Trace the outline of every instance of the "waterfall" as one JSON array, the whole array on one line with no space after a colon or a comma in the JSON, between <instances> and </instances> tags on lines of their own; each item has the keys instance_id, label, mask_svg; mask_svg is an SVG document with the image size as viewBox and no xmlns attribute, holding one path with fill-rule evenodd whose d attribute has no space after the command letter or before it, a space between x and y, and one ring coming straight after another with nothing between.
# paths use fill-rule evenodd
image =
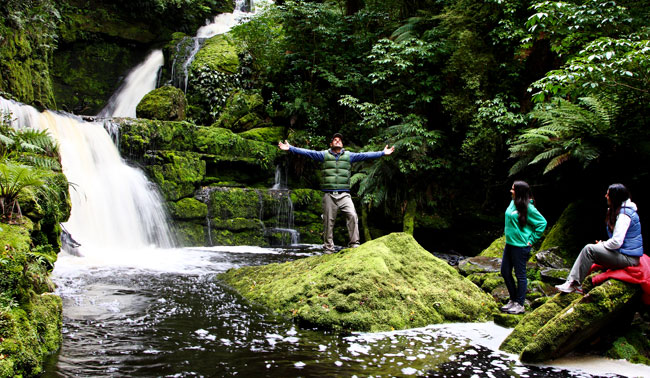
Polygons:
<instances>
[{"instance_id":1,"label":"waterfall","mask_svg":"<svg viewBox=\"0 0 650 378\"><path fill-rule=\"evenodd\" d=\"M99 112L97 116L102 118L115 117L136 117L136 108L138 104L147 93L156 88L159 72L164 63L163 51L159 49L151 52L147 57L144 62L132 69L118 90L110 98L107 105Z\"/></svg>"},{"instance_id":2,"label":"waterfall","mask_svg":"<svg viewBox=\"0 0 650 378\"><path fill-rule=\"evenodd\" d=\"M117 251L129 251L142 249L152 246L168 248L174 245L160 197L142 171L127 165L121 158L115 145L101 123L84 121L73 115L50 111L39 112L33 107L11 101L0 97L0 113L11 113L12 127L19 129L32 128L40 130L47 130L59 145L63 171L71 185L69 189L72 205L70 219L62 225L80 245L79 251L84 255L107 253L113 254Z\"/></svg>"},{"instance_id":3,"label":"waterfall","mask_svg":"<svg viewBox=\"0 0 650 378\"><path fill-rule=\"evenodd\" d=\"M283 176L283 170L279 164L276 168L274 185L269 190L269 194L277 200L275 209L276 217L276 224L274 228L269 228L265 233L271 236L278 244L283 246L288 245L295 245L299 244L300 234L294 227L294 213L293 204L291 198L291 193L288 189L286 179L286 172Z\"/></svg>"}]
</instances>

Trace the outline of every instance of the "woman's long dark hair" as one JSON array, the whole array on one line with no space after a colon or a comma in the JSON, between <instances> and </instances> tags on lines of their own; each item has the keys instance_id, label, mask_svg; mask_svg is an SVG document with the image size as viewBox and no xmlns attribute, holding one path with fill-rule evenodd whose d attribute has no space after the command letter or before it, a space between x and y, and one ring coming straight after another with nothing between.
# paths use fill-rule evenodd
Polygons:
<instances>
[{"instance_id":1,"label":"woman's long dark hair","mask_svg":"<svg viewBox=\"0 0 650 378\"><path fill-rule=\"evenodd\" d=\"M513 183L514 191L514 203L516 208L518 212L518 219L520 228L524 228L527 222L528 210L528 206L532 198L533 198L531 190L529 186L526 182L522 181L516 181Z\"/></svg>"},{"instance_id":2,"label":"woman's long dark hair","mask_svg":"<svg viewBox=\"0 0 650 378\"><path fill-rule=\"evenodd\" d=\"M607 226L610 232L614 231L615 224L623 203L631 197L628 190L624 185L619 183L616 183L609 186L608 193L610 205L607 211L606 220Z\"/></svg>"}]
</instances>

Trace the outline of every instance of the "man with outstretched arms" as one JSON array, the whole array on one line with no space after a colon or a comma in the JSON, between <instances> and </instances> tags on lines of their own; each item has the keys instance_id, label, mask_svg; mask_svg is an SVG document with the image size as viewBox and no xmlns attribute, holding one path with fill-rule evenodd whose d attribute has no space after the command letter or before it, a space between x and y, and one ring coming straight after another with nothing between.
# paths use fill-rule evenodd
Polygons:
<instances>
[{"instance_id":1,"label":"man with outstretched arms","mask_svg":"<svg viewBox=\"0 0 650 378\"><path fill-rule=\"evenodd\" d=\"M286 141L277 143L280 149L308 157L322 163L321 174L321 189L324 193L322 202L324 231L324 249L326 253L334 253L333 232L335 219L339 209L346 215L349 235L349 247L354 248L359 245L358 217L350 194L351 163L378 158L382 156L393 154L394 146L389 148L387 144L382 151L357 153L346 151L343 147L342 135L336 132L331 139L330 149L323 151L318 151L294 147Z\"/></svg>"}]
</instances>

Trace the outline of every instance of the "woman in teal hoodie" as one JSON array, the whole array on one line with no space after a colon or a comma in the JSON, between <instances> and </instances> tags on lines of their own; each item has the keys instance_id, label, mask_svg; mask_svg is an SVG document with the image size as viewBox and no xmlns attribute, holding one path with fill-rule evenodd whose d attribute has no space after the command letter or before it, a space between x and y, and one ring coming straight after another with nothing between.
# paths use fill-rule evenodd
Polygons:
<instances>
[{"instance_id":1,"label":"woman in teal hoodie","mask_svg":"<svg viewBox=\"0 0 650 378\"><path fill-rule=\"evenodd\" d=\"M533 205L533 198L529 185L523 181L515 181L511 189L512 200L505 213L505 232L506 244L504 249L501 267L501 273L509 293L509 301L505 306L501 307L501 311L513 314L520 314L525 312L524 305L525 296L527 291L526 264L529 258L532 245L541 238L547 224L545 219ZM511 274L514 267L516 282Z\"/></svg>"}]
</instances>

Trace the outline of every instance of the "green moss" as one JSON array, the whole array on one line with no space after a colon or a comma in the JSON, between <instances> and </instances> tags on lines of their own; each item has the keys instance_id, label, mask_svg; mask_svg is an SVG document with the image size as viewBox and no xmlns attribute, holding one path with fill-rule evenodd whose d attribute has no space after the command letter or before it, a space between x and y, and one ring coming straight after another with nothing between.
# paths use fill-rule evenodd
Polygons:
<instances>
[{"instance_id":1,"label":"green moss","mask_svg":"<svg viewBox=\"0 0 650 378\"><path fill-rule=\"evenodd\" d=\"M531 338L521 351L521 360L527 362L538 362L559 357L569 352L582 342L586 341L612 320L614 316L628 310L628 306L634 306L639 294L638 286L614 280L609 280L589 291L584 297L580 296L567 307L562 309L544 325L535 332L535 336ZM548 303L538 309L546 307Z\"/></svg>"},{"instance_id":2,"label":"green moss","mask_svg":"<svg viewBox=\"0 0 650 378\"><path fill-rule=\"evenodd\" d=\"M505 235L495 240L485 249L478 256L492 257L496 257L500 258L503 256L503 252L505 247Z\"/></svg>"},{"instance_id":3,"label":"green moss","mask_svg":"<svg viewBox=\"0 0 650 378\"><path fill-rule=\"evenodd\" d=\"M184 198L176 202L169 202L168 206L171 216L175 219L181 219L186 220L190 219L205 220L208 213L208 208L206 204L199 201L193 198Z\"/></svg>"},{"instance_id":4,"label":"green moss","mask_svg":"<svg viewBox=\"0 0 650 378\"><path fill-rule=\"evenodd\" d=\"M53 58L52 72L53 86L58 105L62 109L78 114L95 115L103 108L112 94L116 91L120 84L120 79L125 77L127 72L144 58L142 50L135 50L130 46L125 46L113 41L94 41L90 42L82 41L77 41L57 49Z\"/></svg>"},{"instance_id":5,"label":"green moss","mask_svg":"<svg viewBox=\"0 0 650 378\"><path fill-rule=\"evenodd\" d=\"M272 144L284 139L284 133L285 135L284 127L258 127L237 134L246 139L249 139L265 143Z\"/></svg>"},{"instance_id":6,"label":"green moss","mask_svg":"<svg viewBox=\"0 0 650 378\"><path fill-rule=\"evenodd\" d=\"M205 174L205 163L197 153L176 151L154 151L149 157L154 164L148 166L147 170L154 181L158 184L161 189L163 194L168 201L174 201L184 197L188 197L194 193L195 186L202 181Z\"/></svg>"},{"instance_id":7,"label":"green moss","mask_svg":"<svg viewBox=\"0 0 650 378\"><path fill-rule=\"evenodd\" d=\"M259 219L236 218L224 219L220 219L216 218L218 219L213 219L211 225L213 229L220 230L227 230L235 232L239 231L248 230L255 230L263 236L263 231L264 227L262 223Z\"/></svg>"},{"instance_id":8,"label":"green moss","mask_svg":"<svg viewBox=\"0 0 650 378\"><path fill-rule=\"evenodd\" d=\"M166 150L189 151L194 150L194 139L197 126L188 122L175 122L154 120L122 118L118 120L120 129L120 148L122 155L128 156L135 160L141 161L147 151L154 150Z\"/></svg>"},{"instance_id":9,"label":"green moss","mask_svg":"<svg viewBox=\"0 0 650 378\"><path fill-rule=\"evenodd\" d=\"M207 245L207 236L205 232L206 225L202 224L185 221L175 221L174 224L174 228L177 241L180 245L185 246L202 246Z\"/></svg>"},{"instance_id":10,"label":"green moss","mask_svg":"<svg viewBox=\"0 0 650 378\"><path fill-rule=\"evenodd\" d=\"M251 231L235 232L228 230L214 230L211 234L212 245L244 245L267 246L269 245L262 234L256 231Z\"/></svg>"},{"instance_id":11,"label":"green moss","mask_svg":"<svg viewBox=\"0 0 650 378\"><path fill-rule=\"evenodd\" d=\"M144 96L136 108L136 117L143 118L170 121L181 121L185 119L185 115L186 101L184 92L177 88L168 85L153 90Z\"/></svg>"},{"instance_id":12,"label":"green moss","mask_svg":"<svg viewBox=\"0 0 650 378\"><path fill-rule=\"evenodd\" d=\"M231 93L224 106L222 111L214 125L220 127L226 128L236 132L240 132L262 127L267 127L271 123L266 118L263 107L263 99L259 93L242 90L238 90Z\"/></svg>"},{"instance_id":13,"label":"green moss","mask_svg":"<svg viewBox=\"0 0 650 378\"><path fill-rule=\"evenodd\" d=\"M224 220L235 218L259 219L261 207L261 199L259 193L255 190L235 188L219 188L211 192L209 205L210 213L217 218Z\"/></svg>"},{"instance_id":14,"label":"green moss","mask_svg":"<svg viewBox=\"0 0 650 378\"><path fill-rule=\"evenodd\" d=\"M239 64L239 59L237 53L236 46L232 39L226 34L219 34L207 40L195 56L191 64L191 69L194 70L200 67L206 67L211 70L216 71L233 74L237 72Z\"/></svg>"},{"instance_id":15,"label":"green moss","mask_svg":"<svg viewBox=\"0 0 650 378\"><path fill-rule=\"evenodd\" d=\"M292 317L298 321L324 328L366 331L376 331L409 328L450 321L482 321L490 318L495 308L494 301L474 285L460 275L444 261L436 258L417 244L411 235L396 233L371 241L355 249L348 249L336 254L311 257L287 263L232 269L219 276L246 297L263 304L278 312Z\"/></svg>"},{"instance_id":16,"label":"green moss","mask_svg":"<svg viewBox=\"0 0 650 378\"><path fill-rule=\"evenodd\" d=\"M519 354L533 339L538 331L556 315L575 300L579 299L581 295L576 293L565 295L557 295L543 305L533 311L526 314L521 320L512 332L502 343L499 348L500 349L510 353Z\"/></svg>"},{"instance_id":17,"label":"green moss","mask_svg":"<svg viewBox=\"0 0 650 378\"><path fill-rule=\"evenodd\" d=\"M594 213L594 206L581 202L576 202L568 205L552 228L548 232L541 245L540 250L547 250L553 247L558 247L557 253L564 261L566 266L571 266L577 256L586 243L593 242L594 234L591 219L601 219L599 215Z\"/></svg>"}]
</instances>

